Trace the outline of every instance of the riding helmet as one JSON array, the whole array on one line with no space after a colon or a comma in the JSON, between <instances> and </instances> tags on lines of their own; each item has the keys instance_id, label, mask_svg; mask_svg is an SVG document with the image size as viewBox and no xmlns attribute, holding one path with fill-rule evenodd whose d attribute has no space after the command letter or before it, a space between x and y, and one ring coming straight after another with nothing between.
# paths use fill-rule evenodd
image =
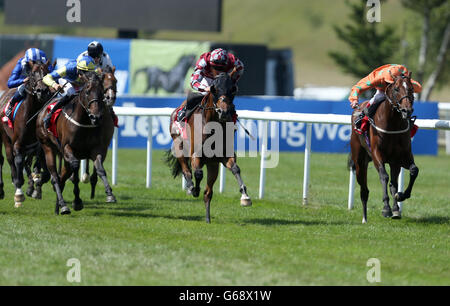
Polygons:
<instances>
[{"instance_id":1,"label":"riding helmet","mask_svg":"<svg viewBox=\"0 0 450 306\"><path fill-rule=\"evenodd\" d=\"M103 53L103 48L102 44L96 41L92 41L88 46L87 52L88 50L88 55L93 58L97 58L101 56Z\"/></svg>"},{"instance_id":2,"label":"riding helmet","mask_svg":"<svg viewBox=\"0 0 450 306\"><path fill-rule=\"evenodd\" d=\"M210 57L210 64L215 68L222 68L226 66L228 59L228 54L226 50L219 48L212 51Z\"/></svg>"},{"instance_id":3,"label":"riding helmet","mask_svg":"<svg viewBox=\"0 0 450 306\"><path fill-rule=\"evenodd\" d=\"M46 54L41 50L36 48L30 48L26 50L25 55L25 61L29 61L36 62L45 63L47 60Z\"/></svg>"}]
</instances>

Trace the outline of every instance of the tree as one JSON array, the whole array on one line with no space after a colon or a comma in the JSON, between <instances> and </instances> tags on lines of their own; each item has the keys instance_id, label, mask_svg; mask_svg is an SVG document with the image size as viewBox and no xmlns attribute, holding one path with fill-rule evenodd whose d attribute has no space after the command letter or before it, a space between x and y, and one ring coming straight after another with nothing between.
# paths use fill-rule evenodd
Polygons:
<instances>
[{"instance_id":1,"label":"tree","mask_svg":"<svg viewBox=\"0 0 450 306\"><path fill-rule=\"evenodd\" d=\"M416 78L423 86L423 90L420 96L419 100L428 101L434 88L447 82L450 74L450 60L447 55L450 44L450 2L447 0L402 0L403 6L413 11L421 16L422 21L420 38L413 37L414 40L420 41L417 64L416 69L417 74Z\"/></svg>"},{"instance_id":2,"label":"tree","mask_svg":"<svg viewBox=\"0 0 450 306\"><path fill-rule=\"evenodd\" d=\"M369 22L366 15L367 5L367 0L358 0L358 2L352 3L346 0L346 4L350 10L349 19L350 23L341 27L334 26L334 30L339 39L349 45L351 52L330 51L329 54L334 60L345 72L353 75L359 78L363 77L374 69L387 63L392 62L399 47L400 39L396 36L394 27L390 26L381 27L380 23Z\"/></svg>"}]
</instances>

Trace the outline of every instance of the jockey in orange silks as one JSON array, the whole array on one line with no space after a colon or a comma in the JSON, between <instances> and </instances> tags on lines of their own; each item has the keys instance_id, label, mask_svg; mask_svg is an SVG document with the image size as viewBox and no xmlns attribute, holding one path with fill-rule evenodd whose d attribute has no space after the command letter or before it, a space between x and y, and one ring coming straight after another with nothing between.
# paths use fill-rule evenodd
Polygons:
<instances>
[{"instance_id":1,"label":"jockey in orange silks","mask_svg":"<svg viewBox=\"0 0 450 306\"><path fill-rule=\"evenodd\" d=\"M353 109L358 108L358 99L360 94L370 89L375 88L377 93L369 100L365 111L363 111L355 121L356 130L360 130L361 124L365 115L372 119L381 102L383 102L385 98L385 89L389 84L394 82L392 76L396 76L407 75L409 72L405 66L396 64L387 64L375 69L368 75L362 79L353 86L350 93L349 100ZM421 83L411 79L415 94L416 93L420 93L422 89Z\"/></svg>"}]
</instances>

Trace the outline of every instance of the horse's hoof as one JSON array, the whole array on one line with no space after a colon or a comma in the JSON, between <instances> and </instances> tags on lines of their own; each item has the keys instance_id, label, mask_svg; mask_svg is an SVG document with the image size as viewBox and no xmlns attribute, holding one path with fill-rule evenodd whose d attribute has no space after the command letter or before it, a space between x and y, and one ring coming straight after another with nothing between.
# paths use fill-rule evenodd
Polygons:
<instances>
[{"instance_id":1,"label":"horse's hoof","mask_svg":"<svg viewBox=\"0 0 450 306\"><path fill-rule=\"evenodd\" d=\"M71 214L71 213L70 209L66 206L63 206L60 211L60 214L63 215Z\"/></svg>"},{"instance_id":2,"label":"horse's hoof","mask_svg":"<svg viewBox=\"0 0 450 306\"><path fill-rule=\"evenodd\" d=\"M382 211L382 215L387 218L390 217L392 217L392 212L391 210L387 210L383 209Z\"/></svg>"},{"instance_id":3,"label":"horse's hoof","mask_svg":"<svg viewBox=\"0 0 450 306\"><path fill-rule=\"evenodd\" d=\"M31 198L38 199L42 199L42 193L37 191L38 190L34 190L31 196L33 197Z\"/></svg>"},{"instance_id":4,"label":"horse's hoof","mask_svg":"<svg viewBox=\"0 0 450 306\"><path fill-rule=\"evenodd\" d=\"M362 224L366 224L367 222L367 221L364 217L362 220Z\"/></svg>"},{"instance_id":5,"label":"horse's hoof","mask_svg":"<svg viewBox=\"0 0 450 306\"><path fill-rule=\"evenodd\" d=\"M20 202L20 203L25 201L25 197L24 194L18 194L20 195L15 195L14 197L14 201L17 203Z\"/></svg>"},{"instance_id":6,"label":"horse's hoof","mask_svg":"<svg viewBox=\"0 0 450 306\"><path fill-rule=\"evenodd\" d=\"M244 207L248 207L252 206L252 202L250 198L241 198L240 203L241 206Z\"/></svg>"},{"instance_id":7,"label":"horse's hoof","mask_svg":"<svg viewBox=\"0 0 450 306\"><path fill-rule=\"evenodd\" d=\"M29 188L28 190L27 188L26 194L28 197L32 197L33 191L34 193L34 188Z\"/></svg>"},{"instance_id":8,"label":"horse's hoof","mask_svg":"<svg viewBox=\"0 0 450 306\"><path fill-rule=\"evenodd\" d=\"M89 174L85 173L84 173L81 178L81 182L84 183L85 183L85 184L90 182L90 178Z\"/></svg>"},{"instance_id":9,"label":"horse's hoof","mask_svg":"<svg viewBox=\"0 0 450 306\"><path fill-rule=\"evenodd\" d=\"M193 195L194 186L193 188L193 186L191 187L186 189L186 194L189 195Z\"/></svg>"},{"instance_id":10,"label":"horse's hoof","mask_svg":"<svg viewBox=\"0 0 450 306\"><path fill-rule=\"evenodd\" d=\"M198 197L199 197L200 192L200 188L194 188L192 192L192 195L197 198Z\"/></svg>"},{"instance_id":11,"label":"horse's hoof","mask_svg":"<svg viewBox=\"0 0 450 306\"><path fill-rule=\"evenodd\" d=\"M0 199L4 199L5 195L4 191L2 191L4 190L0 191Z\"/></svg>"},{"instance_id":12,"label":"horse's hoof","mask_svg":"<svg viewBox=\"0 0 450 306\"><path fill-rule=\"evenodd\" d=\"M75 211L79 211L83 209L84 207L82 200L81 199L78 201L73 201L72 206Z\"/></svg>"},{"instance_id":13,"label":"horse's hoof","mask_svg":"<svg viewBox=\"0 0 450 306\"><path fill-rule=\"evenodd\" d=\"M19 208L23 206L24 205L20 202L15 202L15 203L14 207L17 208Z\"/></svg>"},{"instance_id":14,"label":"horse's hoof","mask_svg":"<svg viewBox=\"0 0 450 306\"><path fill-rule=\"evenodd\" d=\"M401 219L401 212L399 211L393 211L392 219Z\"/></svg>"},{"instance_id":15,"label":"horse's hoof","mask_svg":"<svg viewBox=\"0 0 450 306\"><path fill-rule=\"evenodd\" d=\"M107 196L106 199L106 203L116 203L117 201L114 195L109 195L111 196Z\"/></svg>"}]
</instances>

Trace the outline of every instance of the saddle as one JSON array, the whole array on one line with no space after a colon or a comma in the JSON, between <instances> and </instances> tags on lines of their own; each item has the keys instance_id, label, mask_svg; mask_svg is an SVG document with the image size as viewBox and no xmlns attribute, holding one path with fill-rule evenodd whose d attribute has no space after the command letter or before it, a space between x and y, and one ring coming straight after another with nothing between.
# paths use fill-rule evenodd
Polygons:
<instances>
[{"instance_id":1,"label":"saddle","mask_svg":"<svg viewBox=\"0 0 450 306\"><path fill-rule=\"evenodd\" d=\"M48 130L52 133L55 138L58 138L56 127L57 120L62 110L63 109L57 109L52 115L49 126ZM47 114L51 112L51 111L55 105L59 100L57 100L59 99L55 100L50 104L46 107Z\"/></svg>"}]
</instances>

